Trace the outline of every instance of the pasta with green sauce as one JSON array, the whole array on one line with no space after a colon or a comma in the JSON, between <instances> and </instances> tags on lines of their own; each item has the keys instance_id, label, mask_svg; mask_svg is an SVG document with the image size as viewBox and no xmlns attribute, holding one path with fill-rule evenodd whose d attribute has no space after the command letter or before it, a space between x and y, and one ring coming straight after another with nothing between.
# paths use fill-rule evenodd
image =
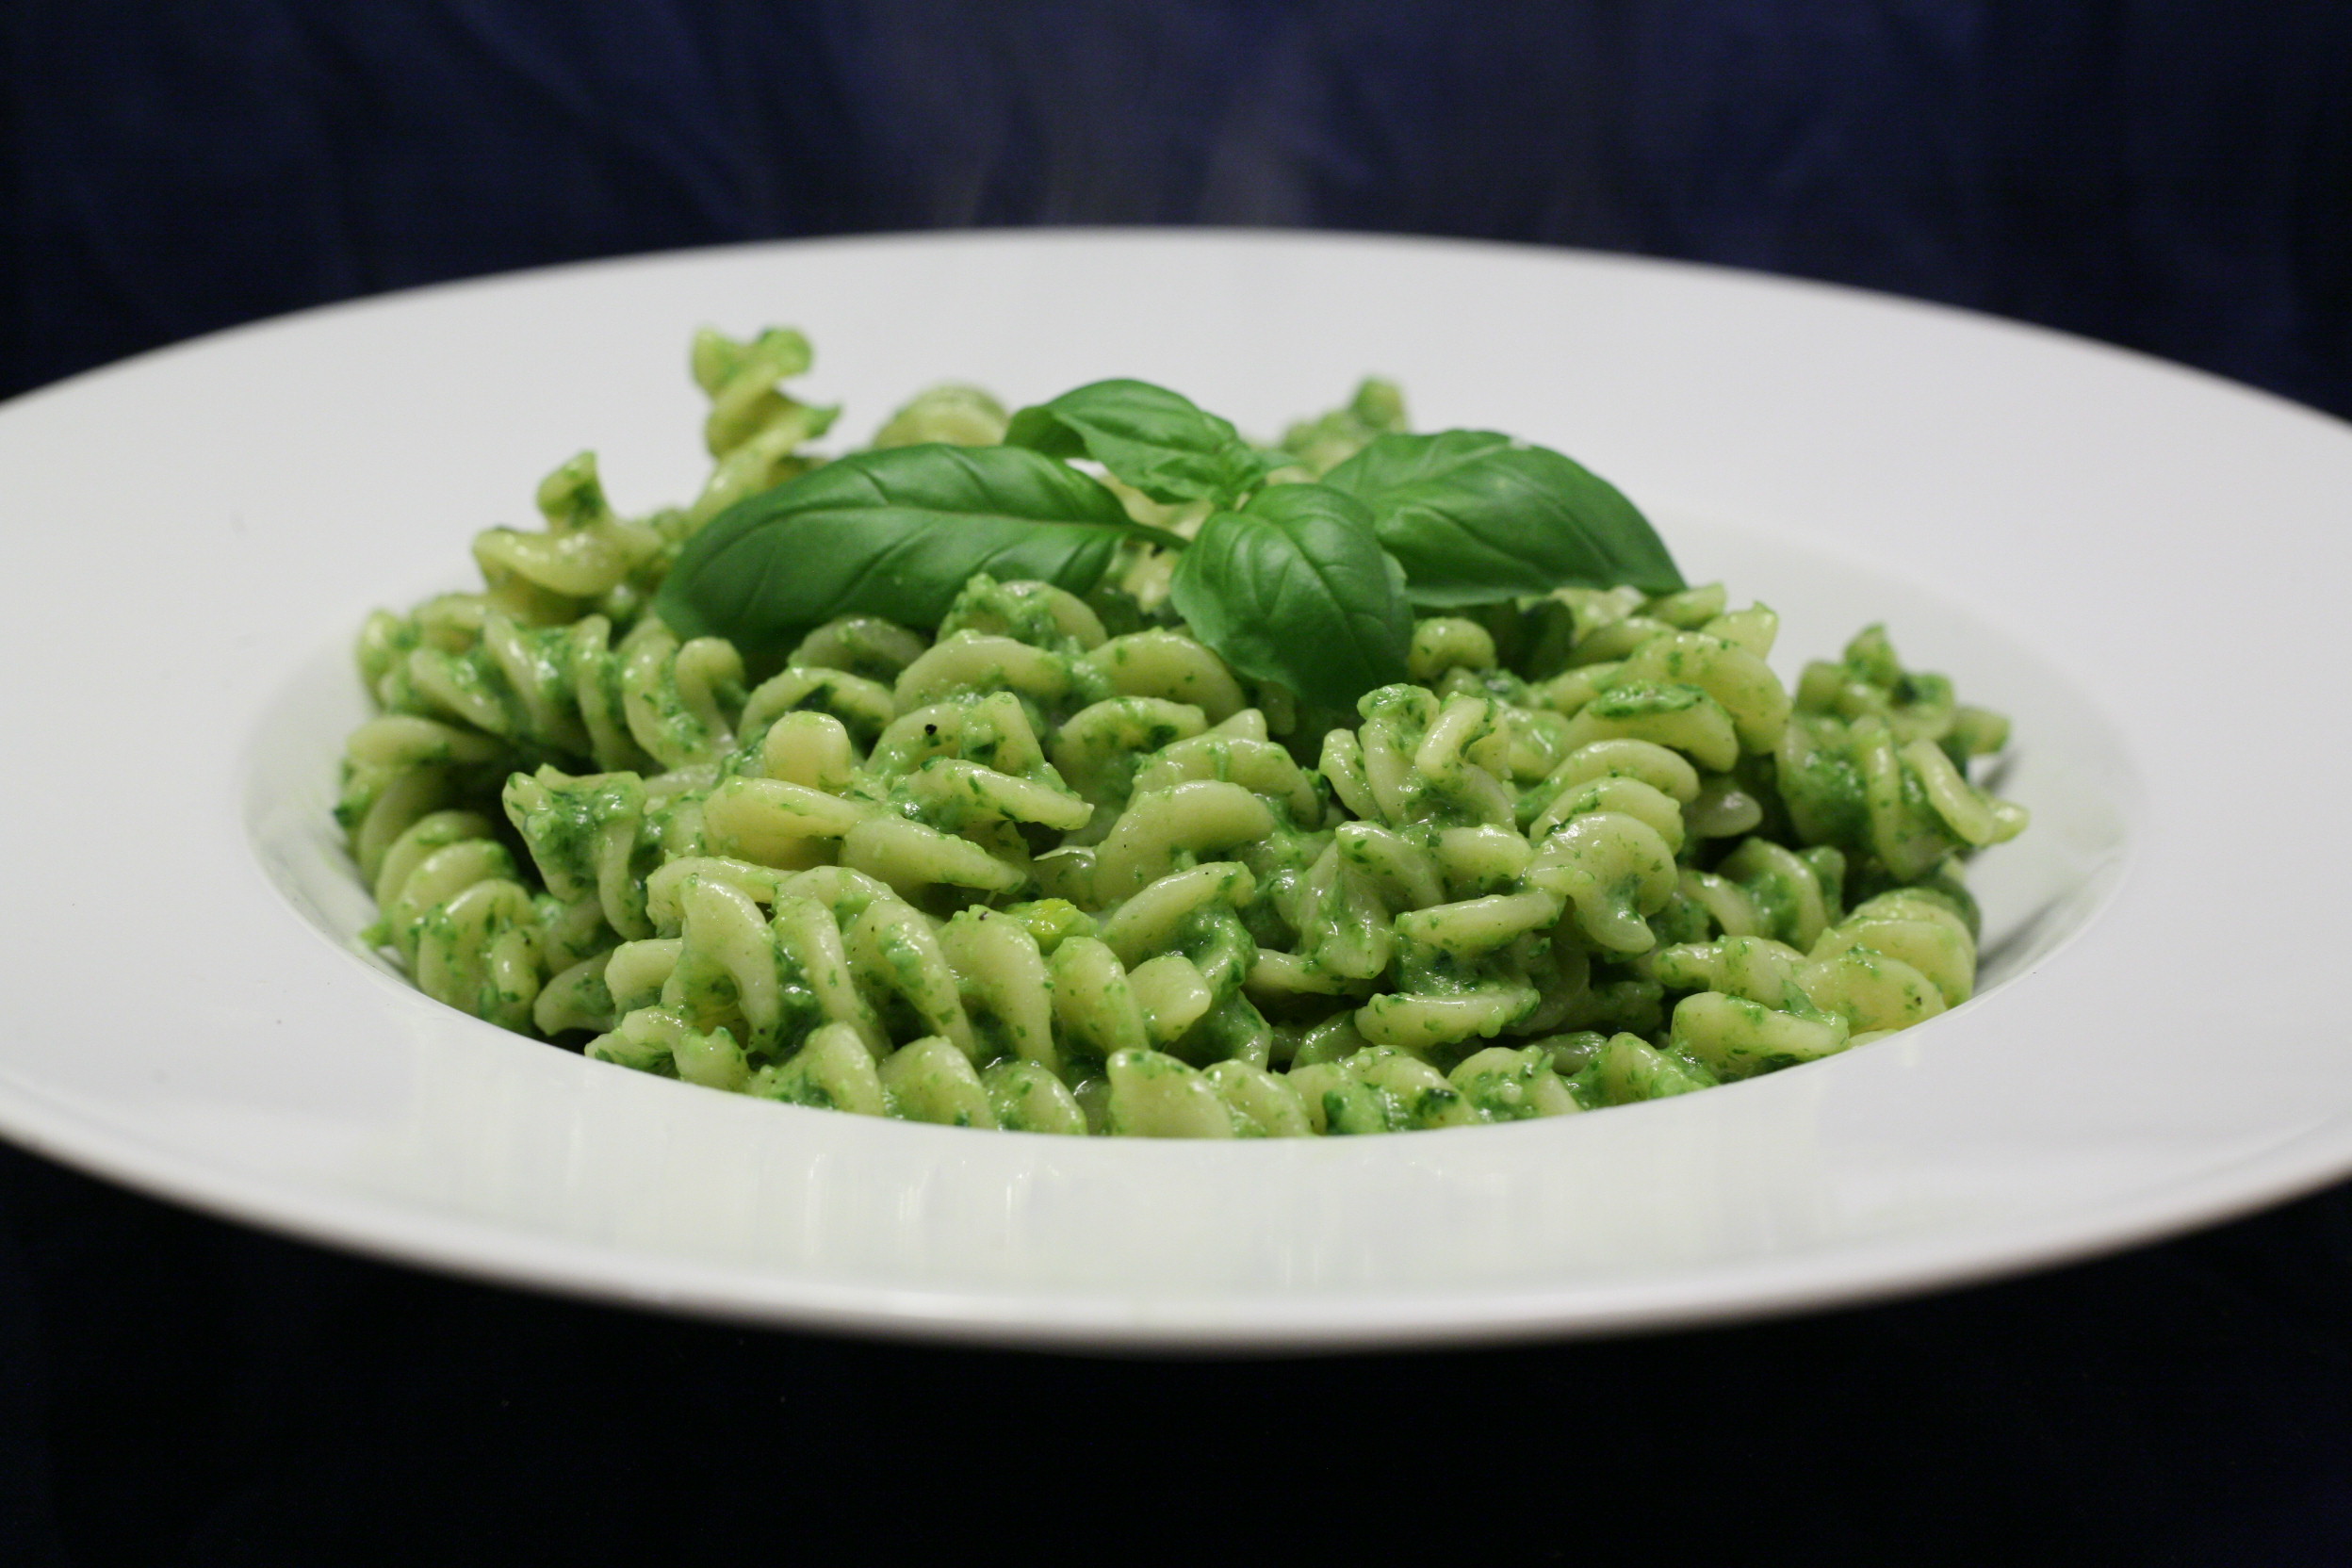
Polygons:
<instances>
[{"instance_id":1,"label":"pasta with green sauce","mask_svg":"<svg viewBox=\"0 0 2352 1568\"><path fill-rule=\"evenodd\" d=\"M1788 689L1768 665L1777 617L1721 588L1560 587L1414 616L1403 673L1338 712L1233 667L1169 603L1172 558L1204 514L1103 478L1152 536L1124 539L1091 592L982 573L965 579L936 625L841 613L764 661L715 636L680 636L653 607L667 572L711 517L821 466L807 448L832 417L778 388L809 363L799 334L772 331L744 343L705 331L693 351L715 468L693 504L634 519L616 515L586 454L555 470L537 495L545 528L479 537L482 587L368 620L358 662L380 713L350 738L337 815L381 913L368 934L433 997L508 1029L579 1044L592 1059L794 1104L1024 1132L1215 1137L1364 1133L1523 1120L1680 1094L1834 1054L1956 1006L1974 985L1978 916L1960 874L1972 853L2017 834L2026 813L1970 782L1969 762L2004 745L2006 723L1903 663L1875 626ZM1405 423L1396 389L1372 381L1347 405L1247 458L1266 488L1319 477ZM985 392L953 385L923 394L881 429L874 448L1001 443L1007 416Z\"/></svg>"}]
</instances>

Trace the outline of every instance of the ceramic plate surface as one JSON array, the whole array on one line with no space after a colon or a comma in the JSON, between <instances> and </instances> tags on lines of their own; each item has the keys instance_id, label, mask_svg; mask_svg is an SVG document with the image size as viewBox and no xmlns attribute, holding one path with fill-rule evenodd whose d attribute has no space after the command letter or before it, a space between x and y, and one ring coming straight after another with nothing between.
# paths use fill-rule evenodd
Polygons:
<instances>
[{"instance_id":1,"label":"ceramic plate surface","mask_svg":"<svg viewBox=\"0 0 2352 1568\"><path fill-rule=\"evenodd\" d=\"M2352 1057L2336 998L2352 816L2312 797L2348 777L2352 432L2213 379L2045 333L1856 293L1673 265L1445 242L1165 231L930 237L782 245L569 268L318 311L148 355L0 407L0 472L11 566L0 587L9 768L0 949L12 1022L0 1037L0 1132L30 1148L170 1199L342 1247L524 1285L746 1320L1008 1343L1201 1349L1422 1343L1658 1327L1912 1292L2108 1250L2279 1199L2352 1171ZM2034 810L2034 830L1978 863L1988 916L1985 991L1958 1011L1837 1059L1696 1096L1554 1121L1363 1139L1203 1146L982 1134L758 1103L591 1063L439 1007L359 951L368 909L327 817L342 734L364 714L348 643L365 612L470 581L469 536L496 521L529 526L537 478L589 447L624 511L689 497L702 473L685 342L697 324L803 326L820 352L808 395L843 403L851 441L931 381L974 380L1019 402L1112 374L1174 384L1261 435L1341 400L1366 371L1402 381L1418 428L1494 427L1564 449L1619 482L1657 518L1689 574L1780 609L1784 671L1884 618L1904 656L2017 721L2003 792Z\"/></svg>"}]
</instances>

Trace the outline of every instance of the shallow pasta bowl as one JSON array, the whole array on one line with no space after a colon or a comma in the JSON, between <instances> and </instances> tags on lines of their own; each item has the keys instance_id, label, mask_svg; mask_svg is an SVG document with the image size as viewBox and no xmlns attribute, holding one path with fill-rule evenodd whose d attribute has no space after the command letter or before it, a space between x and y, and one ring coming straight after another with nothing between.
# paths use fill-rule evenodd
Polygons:
<instances>
[{"instance_id":1,"label":"shallow pasta bowl","mask_svg":"<svg viewBox=\"0 0 2352 1568\"><path fill-rule=\"evenodd\" d=\"M0 408L0 470L20 566L0 588L16 778L1 830L16 892L0 917L14 1025L0 1040L0 1132L29 1148L168 1198L332 1244L511 1282L753 1321L1090 1348L1335 1347L1597 1331L1783 1311L1931 1288L2108 1250L2278 1200L2352 1171L2352 1053L2332 1000L2337 885L2352 825L2296 797L2347 773L2344 497L2352 494L2352 432L2213 379L2034 330L1839 290L1666 264L1430 241L1271 235L1062 232L792 244L571 268L318 311L145 356ZM473 531L524 518L539 474L590 446L625 510L692 493L698 410L682 345L698 323L803 326L853 438L929 381L976 380L1019 401L1113 374L1180 385L1258 433L1336 400L1366 371L1403 382L1419 425L1501 428L1575 453L1645 505L1690 573L1779 609L1788 659L1830 655L1861 624L1885 619L1904 657L2016 719L2003 792L2035 811L2033 832L1980 862L1988 919L1984 992L1949 1016L1835 1059L1695 1096L1549 1121L1374 1138L1206 1145L1041 1138L884 1121L740 1100L584 1061L433 1004L360 950L368 907L327 818L341 736L364 712L347 641L365 611L463 583Z\"/></svg>"}]
</instances>

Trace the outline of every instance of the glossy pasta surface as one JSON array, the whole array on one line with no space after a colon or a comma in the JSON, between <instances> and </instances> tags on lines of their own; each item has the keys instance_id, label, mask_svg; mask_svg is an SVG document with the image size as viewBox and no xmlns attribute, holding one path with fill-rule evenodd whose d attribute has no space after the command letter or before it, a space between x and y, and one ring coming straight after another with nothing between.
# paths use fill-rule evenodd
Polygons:
<instances>
[{"instance_id":1,"label":"glossy pasta surface","mask_svg":"<svg viewBox=\"0 0 2352 1568\"><path fill-rule=\"evenodd\" d=\"M1678 1094L1834 1054L1959 1004L1974 986L1977 914L1960 878L1967 858L2022 830L2025 813L1970 782L1969 764L2005 743L2001 719L1958 703L1943 677L1906 669L1876 627L1788 689L1769 665L1777 617L1712 585L1656 598L1631 589L1564 589L1415 622L1408 682L1371 690L1351 712L1308 710L1284 689L1239 678L1167 607L1168 554L1132 545L1096 593L974 576L937 627L847 615L811 630L777 669L752 669L727 641L678 638L646 606L683 542L727 503L805 471L828 417L777 390L808 359L794 333L742 342L703 335L694 367L711 401L712 480L692 505L635 520L614 514L585 455L541 486L542 531L486 532L474 547L485 585L368 620L359 665L382 712L350 739L338 815L382 913L370 934L433 997L507 1028L577 1045L596 1060L795 1104L1025 1132L1226 1137L1395 1131L1527 1119ZM1392 391L1377 385L1284 440L1294 477L1317 475L1403 417ZM997 441L1004 415L985 394L956 386L924 394L885 427L876 444ZM1137 520L1186 534L1200 516L1128 495Z\"/></svg>"}]
</instances>

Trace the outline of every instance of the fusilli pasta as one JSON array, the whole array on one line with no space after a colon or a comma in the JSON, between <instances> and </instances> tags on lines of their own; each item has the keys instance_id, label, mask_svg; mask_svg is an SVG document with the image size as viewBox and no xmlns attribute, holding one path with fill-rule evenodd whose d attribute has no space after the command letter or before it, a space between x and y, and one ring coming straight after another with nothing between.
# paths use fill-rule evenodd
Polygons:
<instances>
[{"instance_id":1,"label":"fusilli pasta","mask_svg":"<svg viewBox=\"0 0 2352 1568\"><path fill-rule=\"evenodd\" d=\"M1958 1005L1975 984L1976 912L1959 879L1967 857L2022 829L2026 813L1969 782L1968 763L2005 743L2003 720L1956 702L1944 678L1905 669L1877 627L1787 689L1768 665L1777 618L1709 586L1665 596L1575 588L1417 620L1406 681L1368 692L1353 714L1318 716L1285 689L1240 677L1175 619L1147 544L1086 599L1049 584L974 576L935 629L850 614L813 629L776 668L754 671L727 641L678 638L646 605L682 543L717 510L818 462L801 449L831 418L777 389L808 363L798 334L772 332L744 343L706 333L694 345L715 471L691 507L633 520L614 514L590 456L565 463L539 490L542 531L490 530L474 547L484 586L367 622L358 662L381 713L351 737L337 813L382 912L370 933L434 998L508 1028L581 1042L589 1057L741 1094L920 1120L1049 1133L1230 1137L1358 1133L1514 1121L1677 1094L1830 1055ZM1370 383L1348 409L1293 432L1281 473L1319 474L1402 418L1393 389ZM885 427L879 444L1000 440L1006 418L987 394L957 386L924 394ZM1200 516L1127 493L1138 518L1184 534Z\"/></svg>"}]
</instances>

